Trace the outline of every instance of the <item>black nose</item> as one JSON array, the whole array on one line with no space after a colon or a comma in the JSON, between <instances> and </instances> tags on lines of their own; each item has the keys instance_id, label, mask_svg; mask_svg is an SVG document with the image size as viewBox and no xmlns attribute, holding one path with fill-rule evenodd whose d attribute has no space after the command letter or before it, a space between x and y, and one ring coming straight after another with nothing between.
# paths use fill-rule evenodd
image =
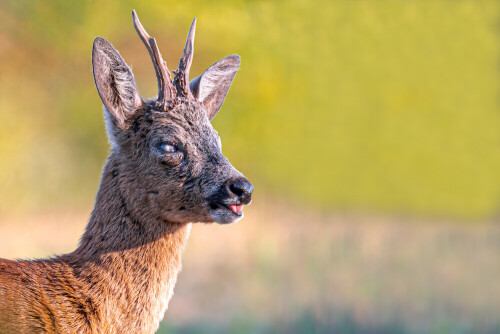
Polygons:
<instances>
[{"instance_id":1,"label":"black nose","mask_svg":"<svg viewBox=\"0 0 500 334\"><path fill-rule=\"evenodd\" d=\"M229 184L229 190L234 194L241 200L242 204L248 204L251 200L251 196L254 189L254 186L247 180L243 181L239 181L234 183Z\"/></svg>"}]
</instances>

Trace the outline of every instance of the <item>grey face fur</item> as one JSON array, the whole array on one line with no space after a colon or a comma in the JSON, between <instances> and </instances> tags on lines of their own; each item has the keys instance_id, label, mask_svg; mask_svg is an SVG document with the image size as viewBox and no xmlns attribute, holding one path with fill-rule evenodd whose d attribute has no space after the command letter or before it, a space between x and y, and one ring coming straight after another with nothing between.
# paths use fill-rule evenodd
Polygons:
<instances>
[{"instance_id":1,"label":"grey face fur","mask_svg":"<svg viewBox=\"0 0 500 334\"><path fill-rule=\"evenodd\" d=\"M169 100L152 99L144 101L139 93L131 70L113 46L103 38L98 37L94 42L92 60L95 83L104 105L107 130L112 147L112 153L108 161L113 165L112 172L118 182L128 208L133 208L133 214L142 219L160 219L164 221L178 223L198 221L205 222L232 223L242 218L241 205L250 204L253 185L233 167L222 153L219 136L210 123L222 104L240 63L239 56L233 55L220 60L187 85L188 94L182 94L182 80L176 82L178 75L186 75L182 66L182 60L173 85L167 87ZM193 25L189 35L194 39ZM160 62L154 66L166 66ZM170 73L167 78L163 78L168 83ZM190 50L192 57L192 44Z\"/></svg>"}]
</instances>

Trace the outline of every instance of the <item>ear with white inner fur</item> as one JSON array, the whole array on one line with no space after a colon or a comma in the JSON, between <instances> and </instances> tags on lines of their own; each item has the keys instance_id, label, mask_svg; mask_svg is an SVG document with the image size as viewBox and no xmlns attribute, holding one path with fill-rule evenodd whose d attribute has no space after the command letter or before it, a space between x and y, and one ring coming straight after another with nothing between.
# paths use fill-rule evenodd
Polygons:
<instances>
[{"instance_id":1,"label":"ear with white inner fur","mask_svg":"<svg viewBox=\"0 0 500 334\"><path fill-rule=\"evenodd\" d=\"M111 114L113 123L122 129L127 128L127 121L133 114L142 104L142 99L139 93L132 73L129 67L117 51L108 41L98 36L93 42L92 61L93 73L96 86L100 97L108 113Z\"/></svg>"},{"instance_id":2,"label":"ear with white inner fur","mask_svg":"<svg viewBox=\"0 0 500 334\"><path fill-rule=\"evenodd\" d=\"M210 120L215 116L220 109L222 105L238 69L240 64L240 57L237 55L230 55L220 60L211 66L201 75L190 82L190 88L195 98L202 103Z\"/></svg>"}]
</instances>

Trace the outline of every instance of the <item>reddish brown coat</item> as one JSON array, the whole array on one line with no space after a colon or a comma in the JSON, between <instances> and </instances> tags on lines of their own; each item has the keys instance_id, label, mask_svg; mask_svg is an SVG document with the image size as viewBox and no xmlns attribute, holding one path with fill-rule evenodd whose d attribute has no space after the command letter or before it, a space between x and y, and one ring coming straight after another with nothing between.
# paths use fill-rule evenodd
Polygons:
<instances>
[{"instance_id":1,"label":"reddish brown coat","mask_svg":"<svg viewBox=\"0 0 500 334\"><path fill-rule=\"evenodd\" d=\"M181 256L191 228L191 222L216 222L222 224L234 222L242 218L241 206L250 203L253 186L229 162L222 154L219 137L210 122L220 108L241 61L237 55L229 56L212 65L200 76L186 84L193 51L195 21L191 27L183 56L173 84L155 42L150 40L134 13L134 23L146 46L154 45L156 52L150 50L160 84L160 99L143 100L138 91L131 70L111 44L102 38L95 38L92 56L94 79L104 107L106 126L111 145L111 153L104 168L93 211L78 248L72 253L46 260L26 261L13 261L0 259L0 333L155 333L167 308L181 265Z\"/></svg>"}]
</instances>

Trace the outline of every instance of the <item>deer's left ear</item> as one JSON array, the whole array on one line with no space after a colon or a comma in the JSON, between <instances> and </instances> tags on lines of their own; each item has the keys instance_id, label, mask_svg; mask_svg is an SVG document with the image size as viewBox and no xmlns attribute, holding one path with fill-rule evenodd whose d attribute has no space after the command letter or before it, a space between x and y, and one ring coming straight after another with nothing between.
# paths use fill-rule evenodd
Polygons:
<instances>
[{"instance_id":1,"label":"deer's left ear","mask_svg":"<svg viewBox=\"0 0 500 334\"><path fill-rule=\"evenodd\" d=\"M222 105L238 69L240 64L240 57L237 55L230 55L220 60L211 66L201 75L190 82L190 89L195 97L202 103L210 120L215 116L220 109Z\"/></svg>"},{"instance_id":2,"label":"deer's left ear","mask_svg":"<svg viewBox=\"0 0 500 334\"><path fill-rule=\"evenodd\" d=\"M127 126L126 122L142 104L142 99L139 93L132 73L129 67L115 48L108 41L98 36L94 41L92 55L92 64L95 83L100 97L107 111L111 114L113 121L119 128L123 129Z\"/></svg>"}]
</instances>

